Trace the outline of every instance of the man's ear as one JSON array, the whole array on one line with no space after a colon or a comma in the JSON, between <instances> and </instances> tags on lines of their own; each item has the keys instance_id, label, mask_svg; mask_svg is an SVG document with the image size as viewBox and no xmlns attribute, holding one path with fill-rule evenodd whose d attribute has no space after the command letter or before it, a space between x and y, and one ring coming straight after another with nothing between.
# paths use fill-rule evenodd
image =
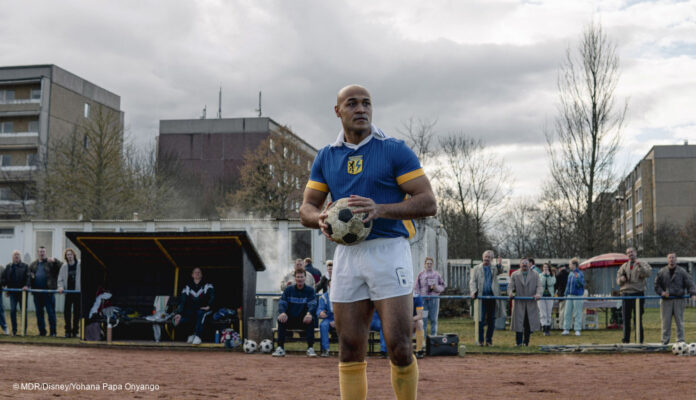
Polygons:
<instances>
[{"instance_id":1,"label":"man's ear","mask_svg":"<svg viewBox=\"0 0 696 400\"><path fill-rule=\"evenodd\" d=\"M342 118L341 117L339 110L339 106L337 105L335 105L334 108L335 113L338 118Z\"/></svg>"}]
</instances>

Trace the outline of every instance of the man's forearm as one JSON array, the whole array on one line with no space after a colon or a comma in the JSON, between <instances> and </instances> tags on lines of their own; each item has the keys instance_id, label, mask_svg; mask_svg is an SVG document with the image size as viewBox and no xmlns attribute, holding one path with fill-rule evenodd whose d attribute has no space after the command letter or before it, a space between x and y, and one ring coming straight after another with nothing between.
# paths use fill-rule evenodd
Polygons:
<instances>
[{"instance_id":1,"label":"man's forearm","mask_svg":"<svg viewBox=\"0 0 696 400\"><path fill-rule=\"evenodd\" d=\"M420 193L401 202L389 204L380 204L380 217L383 218L400 220L421 218L435 215L437 211L436 199L429 193Z\"/></svg>"},{"instance_id":2,"label":"man's forearm","mask_svg":"<svg viewBox=\"0 0 696 400\"><path fill-rule=\"evenodd\" d=\"M319 228L319 216L321 212L318 208L310 204L304 203L300 208L300 221L303 226L311 228Z\"/></svg>"}]
</instances>

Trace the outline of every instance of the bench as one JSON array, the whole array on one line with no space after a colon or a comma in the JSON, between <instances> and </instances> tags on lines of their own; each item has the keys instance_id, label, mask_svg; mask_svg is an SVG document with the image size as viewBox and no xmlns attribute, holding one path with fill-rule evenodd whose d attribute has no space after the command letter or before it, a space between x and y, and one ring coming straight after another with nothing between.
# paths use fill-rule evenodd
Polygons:
<instances>
[{"instance_id":1,"label":"bench","mask_svg":"<svg viewBox=\"0 0 696 400\"><path fill-rule=\"evenodd\" d=\"M368 354L375 354L379 352L380 338L379 331L370 330L368 338ZM286 342L303 342L306 340L304 336L304 331L297 329L287 329ZM334 328L329 331L329 343L338 343L338 337ZM277 344L277 337L278 331L277 327L272 329L273 335L272 341L274 349ZM315 341L320 341L320 329L315 327L314 332ZM376 345L377 351L374 350Z\"/></svg>"}]
</instances>

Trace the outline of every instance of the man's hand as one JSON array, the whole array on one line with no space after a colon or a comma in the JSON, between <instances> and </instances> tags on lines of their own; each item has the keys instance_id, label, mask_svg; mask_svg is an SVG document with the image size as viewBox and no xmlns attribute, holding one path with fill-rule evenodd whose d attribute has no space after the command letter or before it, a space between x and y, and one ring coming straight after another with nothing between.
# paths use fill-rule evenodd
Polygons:
<instances>
[{"instance_id":1,"label":"man's hand","mask_svg":"<svg viewBox=\"0 0 696 400\"><path fill-rule=\"evenodd\" d=\"M626 281L626 277L625 275L621 275L619 279L620 284L621 283L625 283Z\"/></svg>"},{"instance_id":2,"label":"man's hand","mask_svg":"<svg viewBox=\"0 0 696 400\"><path fill-rule=\"evenodd\" d=\"M335 321L330 321L329 323L330 327L336 328L335 327ZM694 297L696 297L695 295Z\"/></svg>"},{"instance_id":3,"label":"man's hand","mask_svg":"<svg viewBox=\"0 0 696 400\"><path fill-rule=\"evenodd\" d=\"M210 306L206 306L204 307L200 307L200 309L206 311L210 310Z\"/></svg>"},{"instance_id":4,"label":"man's hand","mask_svg":"<svg viewBox=\"0 0 696 400\"><path fill-rule=\"evenodd\" d=\"M541 296L537 294L534 296L535 301L536 300L537 301L539 300Z\"/></svg>"},{"instance_id":5,"label":"man's hand","mask_svg":"<svg viewBox=\"0 0 696 400\"><path fill-rule=\"evenodd\" d=\"M286 313L283 313L279 314L278 318L277 318L279 322L283 323L287 322L288 318L287 314Z\"/></svg>"},{"instance_id":6,"label":"man's hand","mask_svg":"<svg viewBox=\"0 0 696 400\"><path fill-rule=\"evenodd\" d=\"M696 301L696 295L692 295L691 298L692 301Z\"/></svg>"},{"instance_id":7,"label":"man's hand","mask_svg":"<svg viewBox=\"0 0 696 400\"><path fill-rule=\"evenodd\" d=\"M51 257L49 259L48 257L48 262L52 263L55 262L55 258Z\"/></svg>"},{"instance_id":8,"label":"man's hand","mask_svg":"<svg viewBox=\"0 0 696 400\"><path fill-rule=\"evenodd\" d=\"M62 294L64 290L65 289L61 287L60 286L57 290L59 294Z\"/></svg>"},{"instance_id":9,"label":"man's hand","mask_svg":"<svg viewBox=\"0 0 696 400\"><path fill-rule=\"evenodd\" d=\"M508 297L511 299L515 298L514 297L514 294L512 293L510 293Z\"/></svg>"},{"instance_id":10,"label":"man's hand","mask_svg":"<svg viewBox=\"0 0 696 400\"><path fill-rule=\"evenodd\" d=\"M327 318L327 314L326 312L322 310L319 315L319 318L323 319Z\"/></svg>"},{"instance_id":11,"label":"man's hand","mask_svg":"<svg viewBox=\"0 0 696 400\"><path fill-rule=\"evenodd\" d=\"M477 292L473 292L475 293L471 294L471 299L474 300L477 298Z\"/></svg>"},{"instance_id":12,"label":"man's hand","mask_svg":"<svg viewBox=\"0 0 696 400\"><path fill-rule=\"evenodd\" d=\"M29 290L29 287L27 286L25 286L21 289L25 290Z\"/></svg>"},{"instance_id":13,"label":"man's hand","mask_svg":"<svg viewBox=\"0 0 696 400\"><path fill-rule=\"evenodd\" d=\"M328 225L325 221L328 216L328 211L329 207L334 203L331 201L326 204L326 205L319 215L319 222L318 220L320 230L329 240L333 241L333 240L327 231L328 227Z\"/></svg>"},{"instance_id":14,"label":"man's hand","mask_svg":"<svg viewBox=\"0 0 696 400\"><path fill-rule=\"evenodd\" d=\"M313 319L311 314L309 313L308 313L304 316L303 321L303 323L306 324L311 324Z\"/></svg>"},{"instance_id":15,"label":"man's hand","mask_svg":"<svg viewBox=\"0 0 696 400\"><path fill-rule=\"evenodd\" d=\"M662 297L665 298L669 298L669 293L668 291L664 291L662 294Z\"/></svg>"},{"instance_id":16,"label":"man's hand","mask_svg":"<svg viewBox=\"0 0 696 400\"><path fill-rule=\"evenodd\" d=\"M363 219L363 223L366 223L370 221L381 217L382 213L382 209L380 205L375 203L372 199L356 195L350 195L348 201L348 205L352 207L358 207L352 212L357 213L367 213L367 217Z\"/></svg>"},{"instance_id":17,"label":"man's hand","mask_svg":"<svg viewBox=\"0 0 696 400\"><path fill-rule=\"evenodd\" d=\"M180 314L176 314L173 318L173 323L176 327L178 325L182 317Z\"/></svg>"}]
</instances>

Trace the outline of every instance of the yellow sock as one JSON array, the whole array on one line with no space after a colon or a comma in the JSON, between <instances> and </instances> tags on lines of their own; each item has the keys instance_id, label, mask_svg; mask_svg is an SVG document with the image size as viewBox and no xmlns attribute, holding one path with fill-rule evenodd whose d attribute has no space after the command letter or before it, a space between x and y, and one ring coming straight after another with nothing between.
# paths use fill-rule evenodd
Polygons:
<instances>
[{"instance_id":1,"label":"yellow sock","mask_svg":"<svg viewBox=\"0 0 696 400\"><path fill-rule=\"evenodd\" d=\"M361 362L339 362L339 383L341 398L343 400L363 400L367 398L367 384L366 367L367 363L365 361Z\"/></svg>"},{"instance_id":2,"label":"yellow sock","mask_svg":"<svg viewBox=\"0 0 696 400\"><path fill-rule=\"evenodd\" d=\"M421 351L422 349L423 344L424 340L424 331L418 330L416 330L416 351Z\"/></svg>"},{"instance_id":3,"label":"yellow sock","mask_svg":"<svg viewBox=\"0 0 696 400\"><path fill-rule=\"evenodd\" d=\"M415 400L417 397L418 375L419 376L418 366L415 358L413 358L411 364L407 366L401 367L391 364L391 381L397 400Z\"/></svg>"}]
</instances>

